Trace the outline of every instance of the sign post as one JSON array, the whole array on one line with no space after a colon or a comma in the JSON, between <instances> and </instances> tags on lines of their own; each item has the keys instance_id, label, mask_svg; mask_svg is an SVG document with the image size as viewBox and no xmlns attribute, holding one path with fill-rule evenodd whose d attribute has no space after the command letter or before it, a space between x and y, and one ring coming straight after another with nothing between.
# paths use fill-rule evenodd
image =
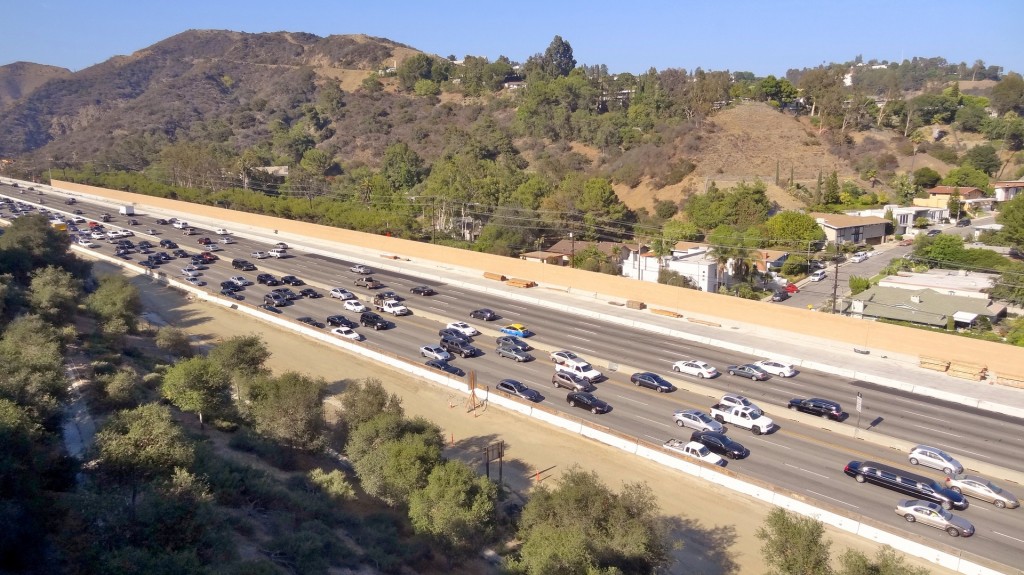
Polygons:
<instances>
[{"instance_id":1,"label":"sign post","mask_svg":"<svg viewBox=\"0 0 1024 575\"><path fill-rule=\"evenodd\" d=\"M863 397L861 392L858 391L856 401L856 410L858 414L856 429L859 430L859 426L861 417Z\"/></svg>"}]
</instances>

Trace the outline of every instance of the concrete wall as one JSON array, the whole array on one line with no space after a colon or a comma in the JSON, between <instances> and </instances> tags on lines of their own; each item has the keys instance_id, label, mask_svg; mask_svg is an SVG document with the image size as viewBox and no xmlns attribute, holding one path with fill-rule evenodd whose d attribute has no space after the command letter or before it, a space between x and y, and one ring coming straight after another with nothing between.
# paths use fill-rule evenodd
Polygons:
<instances>
[{"instance_id":1,"label":"concrete wall","mask_svg":"<svg viewBox=\"0 0 1024 575\"><path fill-rule=\"evenodd\" d=\"M347 244L388 254L397 254L415 260L440 262L481 274L486 271L502 273L507 276L532 280L544 285L566 288L578 293L595 296L599 294L619 301L636 300L644 302L650 307L672 309L691 317L746 323L798 332L808 336L842 342L857 347L867 347L908 355L939 355L948 360L987 365L991 371L1002 373L1018 373L1024 362L1024 348L1010 346L833 315L730 297L556 266L536 264L517 259L272 217L54 180L53 187L71 192L104 199L115 204L134 204L142 211L149 209L191 213L200 218L221 222L230 229L232 225L253 226L279 231L280 235L294 235ZM686 330L686 324L681 322L679 329Z\"/></svg>"}]
</instances>

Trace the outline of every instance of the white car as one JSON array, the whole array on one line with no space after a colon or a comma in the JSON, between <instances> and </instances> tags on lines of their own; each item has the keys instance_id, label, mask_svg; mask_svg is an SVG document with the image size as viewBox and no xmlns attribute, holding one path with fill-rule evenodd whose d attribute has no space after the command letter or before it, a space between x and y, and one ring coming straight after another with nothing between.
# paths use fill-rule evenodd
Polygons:
<instances>
[{"instance_id":1,"label":"white car","mask_svg":"<svg viewBox=\"0 0 1024 575\"><path fill-rule=\"evenodd\" d=\"M342 301L355 299L355 295L351 292L345 289L341 288L333 288L330 292L330 297L344 300Z\"/></svg>"},{"instance_id":2,"label":"white car","mask_svg":"<svg viewBox=\"0 0 1024 575\"><path fill-rule=\"evenodd\" d=\"M331 333L338 336L356 341L361 341L364 339L362 335L356 332L352 328L341 326L343 327L338 327L331 330Z\"/></svg>"},{"instance_id":3,"label":"white car","mask_svg":"<svg viewBox=\"0 0 1024 575\"><path fill-rule=\"evenodd\" d=\"M673 371L690 375L703 379L716 377L720 374L715 367L703 361L690 359L692 360L683 360L675 362L672 367Z\"/></svg>"},{"instance_id":4,"label":"white car","mask_svg":"<svg viewBox=\"0 0 1024 575\"><path fill-rule=\"evenodd\" d=\"M244 287L253 285L252 281L248 280L243 276L234 276L228 279L236 285Z\"/></svg>"},{"instance_id":5,"label":"white car","mask_svg":"<svg viewBox=\"0 0 1024 575\"><path fill-rule=\"evenodd\" d=\"M421 356L439 360L442 361L449 361L452 357L452 355L438 345L425 345L420 348Z\"/></svg>"},{"instance_id":6,"label":"white car","mask_svg":"<svg viewBox=\"0 0 1024 575\"><path fill-rule=\"evenodd\" d=\"M828 274L825 270L817 270L810 274L809 279L813 282L818 282L822 281L827 278Z\"/></svg>"},{"instance_id":7,"label":"white car","mask_svg":"<svg viewBox=\"0 0 1024 575\"><path fill-rule=\"evenodd\" d=\"M366 306L361 302L354 299L344 300L343 307L347 310L355 312L362 312L367 310Z\"/></svg>"},{"instance_id":8,"label":"white car","mask_svg":"<svg viewBox=\"0 0 1024 575\"><path fill-rule=\"evenodd\" d=\"M940 470L947 475L959 474L963 473L963 465L954 458L941 450L937 448L923 445L919 445L910 450L908 457L909 462L913 465L921 465Z\"/></svg>"},{"instance_id":9,"label":"white car","mask_svg":"<svg viewBox=\"0 0 1024 575\"><path fill-rule=\"evenodd\" d=\"M184 279L191 284L197 286L204 286L208 284L205 281L197 277L191 276Z\"/></svg>"},{"instance_id":10,"label":"white car","mask_svg":"<svg viewBox=\"0 0 1024 575\"><path fill-rule=\"evenodd\" d=\"M221 237L218 241L223 244L232 244L236 242L230 237L226 236L225 237Z\"/></svg>"},{"instance_id":11,"label":"white car","mask_svg":"<svg viewBox=\"0 0 1024 575\"><path fill-rule=\"evenodd\" d=\"M465 336L471 337L479 335L479 331L474 328L468 324L464 322L454 322L447 324L446 328L457 331Z\"/></svg>"},{"instance_id":12,"label":"white car","mask_svg":"<svg viewBox=\"0 0 1024 575\"><path fill-rule=\"evenodd\" d=\"M100 231L93 231L90 235L92 239L106 239L107 237L105 233Z\"/></svg>"},{"instance_id":13,"label":"white car","mask_svg":"<svg viewBox=\"0 0 1024 575\"><path fill-rule=\"evenodd\" d=\"M223 228L217 228L215 231L216 234L221 235L225 235L229 234L228 230L227 230Z\"/></svg>"},{"instance_id":14,"label":"white car","mask_svg":"<svg viewBox=\"0 0 1024 575\"><path fill-rule=\"evenodd\" d=\"M850 263L860 263L868 259L868 254L863 252L857 252L850 257Z\"/></svg>"},{"instance_id":15,"label":"white car","mask_svg":"<svg viewBox=\"0 0 1024 575\"><path fill-rule=\"evenodd\" d=\"M760 360L754 364L762 369L772 375L786 378L795 376L798 373L792 365L773 360Z\"/></svg>"},{"instance_id":16,"label":"white car","mask_svg":"<svg viewBox=\"0 0 1024 575\"><path fill-rule=\"evenodd\" d=\"M221 251L223 249L215 243L211 243L204 246L205 250L211 252Z\"/></svg>"},{"instance_id":17,"label":"white car","mask_svg":"<svg viewBox=\"0 0 1024 575\"><path fill-rule=\"evenodd\" d=\"M360 264L358 264L351 267L350 270L351 271L358 274L370 274L374 271L370 268Z\"/></svg>"},{"instance_id":18,"label":"white car","mask_svg":"<svg viewBox=\"0 0 1024 575\"><path fill-rule=\"evenodd\" d=\"M82 246L91 248L98 247L98 244L94 243L91 238L83 237L78 238L77 243Z\"/></svg>"},{"instance_id":19,"label":"white car","mask_svg":"<svg viewBox=\"0 0 1024 575\"><path fill-rule=\"evenodd\" d=\"M551 352L550 357L552 362L560 365L570 361L583 360L576 354L566 350Z\"/></svg>"},{"instance_id":20,"label":"white car","mask_svg":"<svg viewBox=\"0 0 1024 575\"><path fill-rule=\"evenodd\" d=\"M759 407L744 396L735 394L724 394L719 403L721 405L731 407L747 407L762 413L764 412Z\"/></svg>"},{"instance_id":21,"label":"white car","mask_svg":"<svg viewBox=\"0 0 1024 575\"><path fill-rule=\"evenodd\" d=\"M256 251L251 253L251 257L252 257L256 259L266 259L270 257L268 253L263 251Z\"/></svg>"}]
</instances>

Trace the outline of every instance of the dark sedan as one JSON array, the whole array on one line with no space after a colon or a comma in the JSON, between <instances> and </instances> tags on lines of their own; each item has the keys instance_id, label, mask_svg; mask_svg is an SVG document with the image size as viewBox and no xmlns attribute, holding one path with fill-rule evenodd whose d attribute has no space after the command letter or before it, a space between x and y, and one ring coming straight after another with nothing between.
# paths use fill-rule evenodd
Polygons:
<instances>
[{"instance_id":1,"label":"dark sedan","mask_svg":"<svg viewBox=\"0 0 1024 575\"><path fill-rule=\"evenodd\" d=\"M534 402L538 402L542 400L541 395L536 391L529 388L525 385L518 381L510 379L503 379L496 385L496 389L514 396Z\"/></svg>"},{"instance_id":2,"label":"dark sedan","mask_svg":"<svg viewBox=\"0 0 1024 575\"><path fill-rule=\"evenodd\" d=\"M595 414L610 412L610 405L588 392L571 392L567 395L566 400L569 406L588 410Z\"/></svg>"},{"instance_id":3,"label":"dark sedan","mask_svg":"<svg viewBox=\"0 0 1024 575\"><path fill-rule=\"evenodd\" d=\"M749 378L755 381L765 381L771 376L761 368L751 364L745 364L743 365L732 365L727 367L727 372L731 375Z\"/></svg>"},{"instance_id":4,"label":"dark sedan","mask_svg":"<svg viewBox=\"0 0 1024 575\"><path fill-rule=\"evenodd\" d=\"M788 405L788 409L795 409L801 412L816 416L828 418L839 422L843 417L843 411L841 405L837 402L825 399L817 398L793 398Z\"/></svg>"},{"instance_id":5,"label":"dark sedan","mask_svg":"<svg viewBox=\"0 0 1024 575\"><path fill-rule=\"evenodd\" d=\"M322 329L326 326L324 323L307 316L296 318L296 321L300 322L315 328Z\"/></svg>"},{"instance_id":6,"label":"dark sedan","mask_svg":"<svg viewBox=\"0 0 1024 575\"><path fill-rule=\"evenodd\" d=\"M305 288L300 291L299 295L306 298L315 299L322 297L322 295L314 289L310 288Z\"/></svg>"},{"instance_id":7,"label":"dark sedan","mask_svg":"<svg viewBox=\"0 0 1024 575\"><path fill-rule=\"evenodd\" d=\"M645 387L656 390L660 393L671 392L677 388L660 376L650 372L639 372L633 374L630 379L630 382L637 386Z\"/></svg>"},{"instance_id":8,"label":"dark sedan","mask_svg":"<svg viewBox=\"0 0 1024 575\"><path fill-rule=\"evenodd\" d=\"M461 377L466 374L463 370L444 361L433 359L425 362L425 365L445 372L454 375Z\"/></svg>"},{"instance_id":9,"label":"dark sedan","mask_svg":"<svg viewBox=\"0 0 1024 575\"><path fill-rule=\"evenodd\" d=\"M411 288L410 292L415 295L427 296L436 295L437 291L428 286L421 285Z\"/></svg>"},{"instance_id":10,"label":"dark sedan","mask_svg":"<svg viewBox=\"0 0 1024 575\"><path fill-rule=\"evenodd\" d=\"M509 347L524 351L531 351L533 348L520 338L513 336L501 336L496 339L496 343L498 347Z\"/></svg>"},{"instance_id":11,"label":"dark sedan","mask_svg":"<svg viewBox=\"0 0 1024 575\"><path fill-rule=\"evenodd\" d=\"M268 286L276 286L280 285L280 281L272 275L267 273L262 273L256 276L256 280L258 284L264 284Z\"/></svg>"},{"instance_id":12,"label":"dark sedan","mask_svg":"<svg viewBox=\"0 0 1024 575\"><path fill-rule=\"evenodd\" d=\"M344 327L355 328L360 327L358 323L342 315L331 315L326 318L327 324L333 327Z\"/></svg>"},{"instance_id":13,"label":"dark sedan","mask_svg":"<svg viewBox=\"0 0 1024 575\"><path fill-rule=\"evenodd\" d=\"M723 433L708 431L695 431L691 436L691 441L695 441L704 445L711 451L717 454L733 459L742 459L748 457L751 452L741 444L733 440Z\"/></svg>"},{"instance_id":14,"label":"dark sedan","mask_svg":"<svg viewBox=\"0 0 1024 575\"><path fill-rule=\"evenodd\" d=\"M304 281L300 279L293 275L286 275L281 278L281 282L286 285L295 286L300 286L305 285Z\"/></svg>"},{"instance_id":15,"label":"dark sedan","mask_svg":"<svg viewBox=\"0 0 1024 575\"><path fill-rule=\"evenodd\" d=\"M452 340L459 340L467 342L471 340L461 332L451 328L442 328L438 333L441 338L446 338Z\"/></svg>"},{"instance_id":16,"label":"dark sedan","mask_svg":"<svg viewBox=\"0 0 1024 575\"><path fill-rule=\"evenodd\" d=\"M492 321L500 318L500 316L492 310L487 308L483 308L472 311L469 315L471 319L478 319L486 321Z\"/></svg>"}]
</instances>

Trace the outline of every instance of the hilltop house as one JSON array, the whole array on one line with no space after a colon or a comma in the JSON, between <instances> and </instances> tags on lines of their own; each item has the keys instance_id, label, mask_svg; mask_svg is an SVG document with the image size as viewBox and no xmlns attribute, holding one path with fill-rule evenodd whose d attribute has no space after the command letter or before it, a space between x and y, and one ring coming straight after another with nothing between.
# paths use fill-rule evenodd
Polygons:
<instances>
[{"instance_id":1,"label":"hilltop house","mask_svg":"<svg viewBox=\"0 0 1024 575\"><path fill-rule=\"evenodd\" d=\"M1017 180L1015 181L1005 181L997 182L993 185L995 190L995 201L1000 202L1009 201L1013 199L1024 190L1024 180Z\"/></svg>"},{"instance_id":2,"label":"hilltop house","mask_svg":"<svg viewBox=\"0 0 1024 575\"><path fill-rule=\"evenodd\" d=\"M886 235L887 227L892 223L883 217L850 215L846 214L812 213L809 215L814 218L825 233L827 241L837 244L851 243L858 244L877 245L882 243Z\"/></svg>"}]
</instances>

